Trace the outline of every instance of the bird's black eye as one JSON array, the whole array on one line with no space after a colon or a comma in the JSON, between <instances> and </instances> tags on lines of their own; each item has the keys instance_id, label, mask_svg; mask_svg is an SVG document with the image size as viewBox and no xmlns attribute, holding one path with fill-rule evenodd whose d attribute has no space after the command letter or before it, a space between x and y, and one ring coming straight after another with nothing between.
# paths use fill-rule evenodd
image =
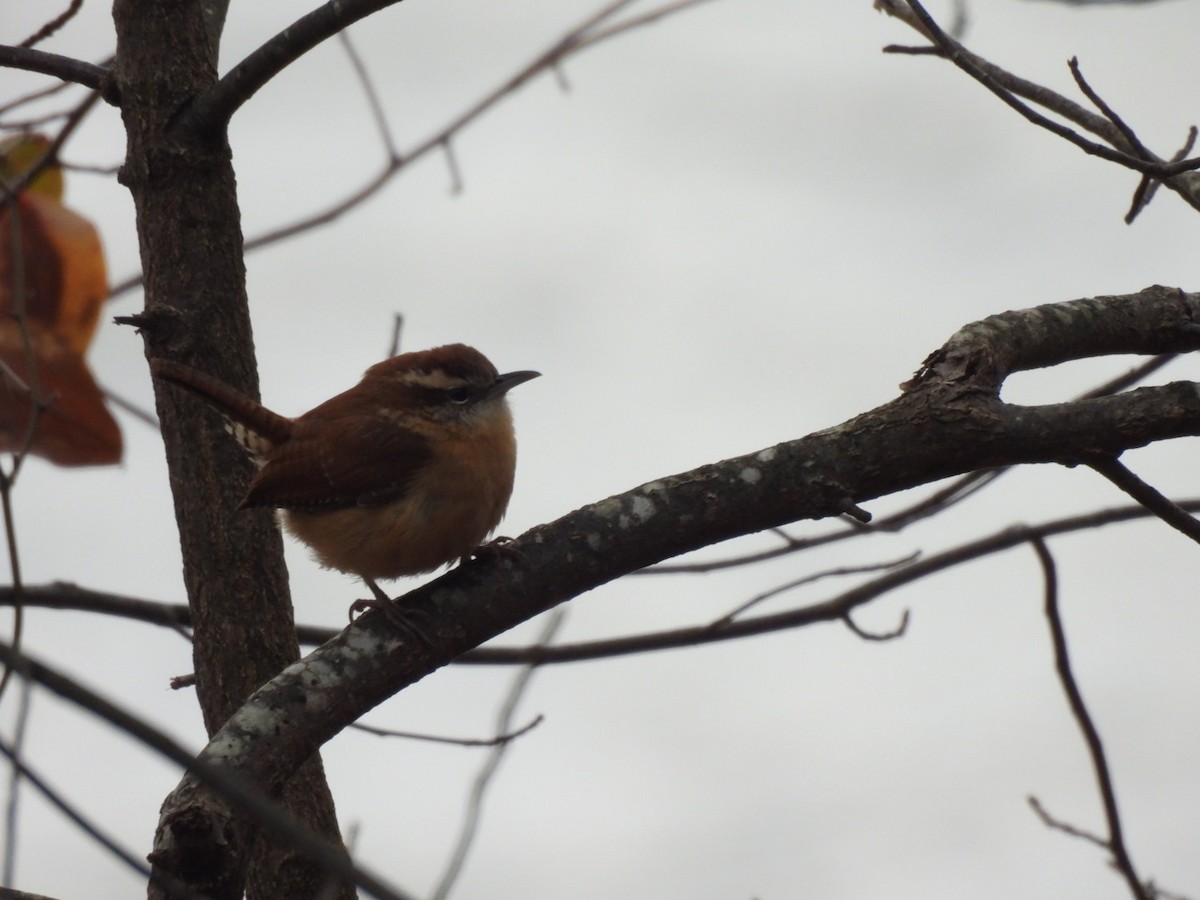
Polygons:
<instances>
[{"instance_id":1,"label":"bird's black eye","mask_svg":"<svg viewBox=\"0 0 1200 900\"><path fill-rule=\"evenodd\" d=\"M447 396L450 401L456 404L465 404L470 398L470 392L468 388L464 386L458 387L447 389Z\"/></svg>"}]
</instances>

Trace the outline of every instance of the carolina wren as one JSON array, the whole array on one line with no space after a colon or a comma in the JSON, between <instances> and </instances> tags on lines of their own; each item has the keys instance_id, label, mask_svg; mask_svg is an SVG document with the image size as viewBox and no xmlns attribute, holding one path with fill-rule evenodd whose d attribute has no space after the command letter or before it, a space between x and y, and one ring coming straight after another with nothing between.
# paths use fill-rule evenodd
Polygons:
<instances>
[{"instance_id":1,"label":"carolina wren","mask_svg":"<svg viewBox=\"0 0 1200 900\"><path fill-rule=\"evenodd\" d=\"M501 374L481 352L460 343L395 356L370 367L357 385L296 418L283 417L214 378L185 365L163 359L150 360L152 374L193 392L224 417L227 429L260 467L238 508L279 507L285 528L310 548L321 565L361 577L376 597L355 606L383 606L388 599L374 581L428 572L475 551L502 520L513 486L516 450L512 418L506 392L540 374L529 370Z\"/></svg>"}]
</instances>

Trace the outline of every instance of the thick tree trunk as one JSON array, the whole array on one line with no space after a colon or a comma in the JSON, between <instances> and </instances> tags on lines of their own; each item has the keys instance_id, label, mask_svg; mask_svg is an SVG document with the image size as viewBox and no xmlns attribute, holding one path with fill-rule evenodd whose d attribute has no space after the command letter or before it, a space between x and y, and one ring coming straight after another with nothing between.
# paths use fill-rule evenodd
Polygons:
<instances>
[{"instance_id":1,"label":"thick tree trunk","mask_svg":"<svg viewBox=\"0 0 1200 900\"><path fill-rule=\"evenodd\" d=\"M225 132L198 134L171 127L178 113L217 79L201 4L195 0L116 0L113 11L118 36L114 78L128 135L128 154L120 176L135 201L146 297L142 325L148 355L185 360L256 396L257 381L247 300L235 179ZM162 387L156 393L182 544L185 582L192 610L197 691L208 733L214 733L251 692L299 657L280 539L269 513L235 511L249 474L249 465L213 415L200 410L192 398ZM313 896L328 886L324 874L284 846L271 845L246 824L237 839L218 842L228 851L204 872L173 872L174 849L195 837L196 823L164 821L156 838L153 863L210 896L240 897L244 881L250 898L288 900ZM284 787L283 800L299 821L333 841L339 841L333 805L318 756L313 756ZM354 897L348 886L337 897Z\"/></svg>"}]
</instances>

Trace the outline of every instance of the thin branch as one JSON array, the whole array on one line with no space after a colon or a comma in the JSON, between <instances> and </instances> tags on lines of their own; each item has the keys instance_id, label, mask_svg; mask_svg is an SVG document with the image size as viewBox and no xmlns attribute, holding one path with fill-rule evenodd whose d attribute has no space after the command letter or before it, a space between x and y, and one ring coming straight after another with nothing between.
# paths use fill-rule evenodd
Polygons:
<instances>
[{"instance_id":1,"label":"thin branch","mask_svg":"<svg viewBox=\"0 0 1200 900\"><path fill-rule=\"evenodd\" d=\"M451 179L450 190L451 195L460 195L464 189L464 182L460 166L451 140L447 138L441 142L443 153Z\"/></svg>"},{"instance_id":2,"label":"thin branch","mask_svg":"<svg viewBox=\"0 0 1200 900\"><path fill-rule=\"evenodd\" d=\"M454 738L430 734L381 728L358 722L351 724L351 728L381 737L399 738L466 747L495 747L509 742L528 733L541 724L544 718L540 713L523 726L513 730L500 733L490 738L480 739Z\"/></svg>"},{"instance_id":3,"label":"thin branch","mask_svg":"<svg viewBox=\"0 0 1200 900\"><path fill-rule=\"evenodd\" d=\"M902 612L900 623L892 630L885 632L869 632L857 625L850 613L843 617L843 622L855 635L864 640L874 642L887 642L901 637L906 633L910 618L910 610L906 609Z\"/></svg>"},{"instance_id":4,"label":"thin branch","mask_svg":"<svg viewBox=\"0 0 1200 900\"><path fill-rule=\"evenodd\" d=\"M1164 522L1194 541L1200 544L1200 522L1174 502L1137 476L1115 457L1100 457L1088 463L1089 467L1106 478L1136 501L1144 506Z\"/></svg>"},{"instance_id":5,"label":"thin branch","mask_svg":"<svg viewBox=\"0 0 1200 900\"><path fill-rule=\"evenodd\" d=\"M223 131L235 111L284 69L312 49L350 25L384 8L398 4L402 0L331 0L294 22L247 56L207 91L181 116L179 124L202 134Z\"/></svg>"},{"instance_id":6,"label":"thin branch","mask_svg":"<svg viewBox=\"0 0 1200 900\"><path fill-rule=\"evenodd\" d=\"M380 98L364 62L353 43L348 30L344 30L338 33L339 40L350 61L364 93L381 139L387 151L389 159L397 159L398 154Z\"/></svg>"},{"instance_id":7,"label":"thin branch","mask_svg":"<svg viewBox=\"0 0 1200 900\"><path fill-rule=\"evenodd\" d=\"M73 86L72 82L60 82L54 84L17 97L0 105L0 115L4 115L22 106L35 102L63 91Z\"/></svg>"},{"instance_id":8,"label":"thin branch","mask_svg":"<svg viewBox=\"0 0 1200 900\"><path fill-rule=\"evenodd\" d=\"M712 621L708 626L715 630L721 629L755 606L767 600L806 585L811 584L829 577L834 577L893 569L914 561L919 556L919 552L914 552L901 559L879 563L833 568L808 575L771 588L754 596L719 618Z\"/></svg>"},{"instance_id":9,"label":"thin branch","mask_svg":"<svg viewBox=\"0 0 1200 900\"><path fill-rule=\"evenodd\" d=\"M83 588L67 582L54 582L44 585L25 585L20 600L31 607L50 609L93 612L171 628L190 626L190 613L186 604L173 604L147 600ZM12 605L16 600L15 591L11 586L0 587L0 606ZM322 634L331 635L335 632L323 630Z\"/></svg>"},{"instance_id":10,"label":"thin branch","mask_svg":"<svg viewBox=\"0 0 1200 900\"><path fill-rule=\"evenodd\" d=\"M684 3L672 3L602 31L594 31L600 24L633 1L619 0L590 15L494 89L490 91L431 135L406 152L391 154L380 170L356 191L325 209L248 239L243 248L249 252L335 221L377 194L397 175L426 154L441 150L449 153L449 142L487 111L542 72L555 70L560 63L574 54L639 25L643 25L698 4L705 0L690 0ZM109 286L110 300L143 284L143 276L137 273ZM448 155L451 168L451 191L461 191L462 178L455 161Z\"/></svg>"},{"instance_id":11,"label":"thin branch","mask_svg":"<svg viewBox=\"0 0 1200 900\"><path fill-rule=\"evenodd\" d=\"M0 122L0 128L6 131L25 132L36 130L42 128L47 125L64 119L69 115L69 111L57 111L22 120L11 120Z\"/></svg>"},{"instance_id":12,"label":"thin branch","mask_svg":"<svg viewBox=\"0 0 1200 900\"><path fill-rule=\"evenodd\" d=\"M353 862L335 848L296 821L272 798L231 768L215 765L198 758L169 736L140 718L110 702L80 683L0 641L0 661L16 669L22 676L43 686L64 699L90 712L180 766L231 805L265 828L287 841L326 870L354 883L381 900L403 900L405 896Z\"/></svg>"},{"instance_id":13,"label":"thin branch","mask_svg":"<svg viewBox=\"0 0 1200 900\"><path fill-rule=\"evenodd\" d=\"M1008 527L983 538L922 558L911 565L866 582L824 601L798 609L736 621L716 631L704 625L570 644L562 644L543 649L532 647L508 648L486 647L476 649L458 658L456 664L512 664L532 660L548 664L600 659L742 638L826 622L843 621L852 611L893 591L934 574L973 560L1009 550L1039 536L1046 537L1149 517L1149 513L1137 505L1055 520L1034 526L1021 525ZM1184 507L1200 510L1200 498L1183 502Z\"/></svg>"},{"instance_id":14,"label":"thin branch","mask_svg":"<svg viewBox=\"0 0 1200 900\"><path fill-rule=\"evenodd\" d=\"M121 846L100 827L91 821L72 804L23 761L16 746L0 739L0 754L9 760L15 776L26 781L83 832L140 876L150 877L150 869L139 856ZM11 873L6 873L5 884L12 884Z\"/></svg>"},{"instance_id":15,"label":"thin branch","mask_svg":"<svg viewBox=\"0 0 1200 900\"><path fill-rule=\"evenodd\" d=\"M785 546L716 560L688 563L664 563L630 573L634 577L653 575L701 574L758 563L877 532L895 533L916 522L938 513L963 500L989 484L1005 472L1005 468L971 473L953 480L927 497L885 518L874 520L869 528L851 527L808 538L793 538L780 529L775 531L785 539Z\"/></svg>"},{"instance_id":16,"label":"thin branch","mask_svg":"<svg viewBox=\"0 0 1200 900\"><path fill-rule=\"evenodd\" d=\"M63 13L47 22L32 35L20 43L20 47L32 47L53 35L58 31L77 14L82 5L82 0L70 0L68 7Z\"/></svg>"},{"instance_id":17,"label":"thin branch","mask_svg":"<svg viewBox=\"0 0 1200 900\"><path fill-rule=\"evenodd\" d=\"M404 318L403 313L398 312L393 315L393 327L388 356L394 356L400 353L402 335L404 323Z\"/></svg>"},{"instance_id":18,"label":"thin branch","mask_svg":"<svg viewBox=\"0 0 1200 900\"><path fill-rule=\"evenodd\" d=\"M641 14L623 20L605 28L596 28L579 41L577 48L580 49L595 44L631 30L655 23L666 17L699 5L710 0L675 0Z\"/></svg>"},{"instance_id":19,"label":"thin branch","mask_svg":"<svg viewBox=\"0 0 1200 900\"><path fill-rule=\"evenodd\" d=\"M49 404L39 388L37 357L32 346L26 313L25 249L23 243L20 212L16 202L18 194L6 184L0 183L9 207L9 271L10 284L6 285L10 298L11 309L7 311L17 325L28 374L28 384L23 384L5 364L11 383L28 395L30 411L23 442L13 455L11 468L6 472L0 466L0 509L3 515L5 543L13 581L14 607L12 646L20 648L23 638L25 609L22 602L23 578L17 539L16 519L12 496L20 470L36 435L41 416ZM6 665L0 679L0 698L5 693L13 674L12 668Z\"/></svg>"},{"instance_id":20,"label":"thin branch","mask_svg":"<svg viewBox=\"0 0 1200 900\"><path fill-rule=\"evenodd\" d=\"M113 405L122 409L156 430L161 426L156 415L106 388L102 388L103 396Z\"/></svg>"},{"instance_id":21,"label":"thin branch","mask_svg":"<svg viewBox=\"0 0 1200 900\"><path fill-rule=\"evenodd\" d=\"M1018 99L1017 95L1026 96L1038 104L1054 111L1104 137L1115 145L1124 142L1122 133L1103 117L1089 113L1070 101L1041 86L1016 78L968 51L941 29L918 0L904 0L905 7L899 7L899 0L877 0L876 6L906 21L932 41L939 53L964 71L1029 121L1076 145L1085 152L1161 179L1169 178L1200 167L1200 157L1167 163L1152 155L1146 159L1091 141L1064 125L1046 117ZM1189 202L1196 203L1195 199L1188 196Z\"/></svg>"},{"instance_id":22,"label":"thin branch","mask_svg":"<svg viewBox=\"0 0 1200 900\"><path fill-rule=\"evenodd\" d=\"M65 143L101 98L100 92L91 92L69 113L63 126L42 154L19 176L5 187L5 194L17 195L29 185L44 169L53 164Z\"/></svg>"},{"instance_id":23,"label":"thin branch","mask_svg":"<svg viewBox=\"0 0 1200 900\"><path fill-rule=\"evenodd\" d=\"M1103 838L1088 831L1077 827L1054 817L1044 808L1036 796L1030 795L1026 800L1035 813L1047 827L1057 830L1076 838L1090 842L1107 851L1109 850L1108 842Z\"/></svg>"},{"instance_id":24,"label":"thin branch","mask_svg":"<svg viewBox=\"0 0 1200 900\"><path fill-rule=\"evenodd\" d=\"M881 532L896 533L915 523L939 513L963 501L991 484L1009 469L1000 468L974 472L953 480L927 497L884 518L875 519L868 528L849 528L810 538L793 538L781 529L775 531L786 541L785 546L718 560L690 563L665 563L631 573L636 576L690 573L699 574L765 561L867 534ZM1140 383L1178 357L1178 353L1167 353L1154 356L1127 371L1075 397L1075 401L1093 399L1113 395Z\"/></svg>"},{"instance_id":25,"label":"thin branch","mask_svg":"<svg viewBox=\"0 0 1200 900\"><path fill-rule=\"evenodd\" d=\"M918 0L905 0L925 28L927 33L949 60L976 80L1009 106L1029 121L1074 144L1085 152L1138 171L1164 177L1200 166L1200 160L1186 160L1169 171L1161 161L1143 159L1087 139L1071 129L1043 115L1022 102L963 52L963 48L940 28Z\"/></svg>"},{"instance_id":26,"label":"thin branch","mask_svg":"<svg viewBox=\"0 0 1200 900\"><path fill-rule=\"evenodd\" d=\"M481 816L484 797L509 746L507 740L494 747L476 777L468 801L466 815L454 850L443 874L432 894L432 900L445 900L461 873L476 834ZM496 733L502 735L510 732L515 711L528 687L537 664L532 662L517 673L497 716ZM549 645L565 620L565 610L559 608L548 614L536 644L539 648Z\"/></svg>"},{"instance_id":27,"label":"thin branch","mask_svg":"<svg viewBox=\"0 0 1200 900\"><path fill-rule=\"evenodd\" d=\"M140 876L160 883L171 891L171 896L180 900L207 900L207 898L193 892L184 885L168 875L153 872L140 857L121 846L98 825L93 822L21 759L16 744L11 745L0 739L0 754L9 759L15 774L26 781L86 835L135 872ZM34 898L39 895L12 893L14 900L21 898ZM0 887L0 900L8 900L10 893Z\"/></svg>"},{"instance_id":28,"label":"thin branch","mask_svg":"<svg viewBox=\"0 0 1200 900\"><path fill-rule=\"evenodd\" d=\"M1148 205L1157 191L1160 181L1144 174L1131 201L1131 206L1124 219L1127 224L1131 224L1139 213ZM1198 128L1194 125L1189 127L1188 134L1184 144L1171 158L1172 163L1179 162L1186 158L1194 147L1197 139Z\"/></svg>"},{"instance_id":29,"label":"thin branch","mask_svg":"<svg viewBox=\"0 0 1200 900\"><path fill-rule=\"evenodd\" d=\"M11 761L7 803L5 814L6 831L4 841L4 852L2 878L2 884L16 884L16 870L17 842L20 831L19 826L20 790L23 767L21 763L25 747L32 689L30 682L24 680L20 694L12 744L6 754Z\"/></svg>"},{"instance_id":30,"label":"thin branch","mask_svg":"<svg viewBox=\"0 0 1200 900\"><path fill-rule=\"evenodd\" d=\"M1085 400L1108 396L1121 392L1143 381L1148 377L1179 357L1179 353L1167 353L1154 356L1135 366L1127 372L1117 376L1104 383L1077 396L1075 400Z\"/></svg>"},{"instance_id":31,"label":"thin branch","mask_svg":"<svg viewBox=\"0 0 1200 900\"><path fill-rule=\"evenodd\" d=\"M1134 131L1124 120L1089 84L1083 74L1077 57L1072 57L1068 62L1068 66L1077 85L1085 96L1093 103L1103 116L1107 119L1118 129L1137 156L1143 159L1154 159L1153 155L1142 143Z\"/></svg>"},{"instance_id":32,"label":"thin branch","mask_svg":"<svg viewBox=\"0 0 1200 900\"><path fill-rule=\"evenodd\" d=\"M119 164L108 165L94 164L75 163L59 159L59 165L63 170L85 174L99 175L107 177L111 177L119 174L121 167Z\"/></svg>"},{"instance_id":33,"label":"thin branch","mask_svg":"<svg viewBox=\"0 0 1200 900\"><path fill-rule=\"evenodd\" d=\"M923 567L917 571L901 570L904 577L872 581L853 589L854 597L846 610L825 611L825 615L815 615L805 610L792 611L774 628L746 628L747 622L756 623L760 620L742 620L715 633L705 625L697 629L659 631L626 637L541 648L534 646L476 648L455 659L454 664L495 665L524 665L534 661L547 664L616 657L667 647L696 645L808 625L816 622L843 619L850 611L904 585L965 562L1007 550L1036 536L1048 537L1149 518L1151 513L1139 504L1086 513L1029 526L1008 527L970 543L945 550L914 563ZM85 589L71 584L55 583L50 585L25 587L24 603L30 607L79 611L118 616L151 624L183 629L191 620L187 605L162 603ZM302 644L315 647L336 637L340 630L298 624L297 635ZM0 607L12 603L12 589L0 587ZM1200 511L1200 497L1179 502L1181 508Z\"/></svg>"},{"instance_id":34,"label":"thin branch","mask_svg":"<svg viewBox=\"0 0 1200 900\"><path fill-rule=\"evenodd\" d=\"M74 58L39 50L29 47L0 45L0 67L15 68L56 77L66 82L76 83L97 91L106 86L109 72L106 68Z\"/></svg>"},{"instance_id":35,"label":"thin branch","mask_svg":"<svg viewBox=\"0 0 1200 900\"><path fill-rule=\"evenodd\" d=\"M1058 608L1058 584L1055 562L1044 539L1039 536L1030 540L1042 568L1044 579L1045 611L1051 633L1057 671L1069 705L1086 742L1103 802L1109 836L1106 845L1113 858L1113 863L1124 879L1132 895L1139 900L1151 900L1137 875L1124 842L1122 827L1113 784L1100 736L1091 718L1071 669L1065 633Z\"/></svg>"}]
</instances>

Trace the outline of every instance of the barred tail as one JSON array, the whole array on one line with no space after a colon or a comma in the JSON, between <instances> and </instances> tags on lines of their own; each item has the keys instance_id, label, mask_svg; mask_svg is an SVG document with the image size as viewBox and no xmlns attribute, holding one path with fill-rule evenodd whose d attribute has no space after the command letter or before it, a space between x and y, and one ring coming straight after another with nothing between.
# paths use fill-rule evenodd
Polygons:
<instances>
[{"instance_id":1,"label":"barred tail","mask_svg":"<svg viewBox=\"0 0 1200 900\"><path fill-rule=\"evenodd\" d=\"M170 360L155 358L150 361L150 370L155 377L183 388L196 395L225 418L226 428L260 465L265 455L291 436L292 420L277 414L215 378L189 366Z\"/></svg>"}]
</instances>

